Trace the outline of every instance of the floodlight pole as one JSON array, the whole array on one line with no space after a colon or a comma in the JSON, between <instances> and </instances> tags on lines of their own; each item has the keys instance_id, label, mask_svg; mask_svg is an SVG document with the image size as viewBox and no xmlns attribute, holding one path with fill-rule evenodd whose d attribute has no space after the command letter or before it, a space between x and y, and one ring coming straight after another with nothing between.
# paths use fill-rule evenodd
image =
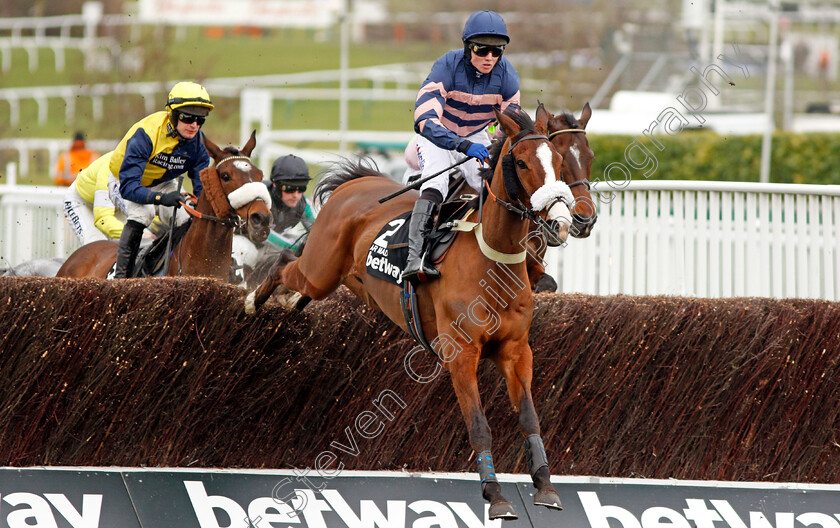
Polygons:
<instances>
[{"instance_id":1,"label":"floodlight pole","mask_svg":"<svg viewBox=\"0 0 840 528\"><path fill-rule=\"evenodd\" d=\"M352 5L352 0L344 0L340 20L340 75L339 98L339 151L344 151L346 146L346 134L348 127L348 102L347 98L348 82L349 54L349 39Z\"/></svg>"},{"instance_id":2,"label":"floodlight pole","mask_svg":"<svg viewBox=\"0 0 840 528\"><path fill-rule=\"evenodd\" d=\"M770 183L770 167L772 148L772 134L774 129L775 83L778 48L779 6L778 0L769 1L770 12L769 23L769 49L765 90L765 113L766 121L762 144L760 172L760 183Z\"/></svg>"}]
</instances>

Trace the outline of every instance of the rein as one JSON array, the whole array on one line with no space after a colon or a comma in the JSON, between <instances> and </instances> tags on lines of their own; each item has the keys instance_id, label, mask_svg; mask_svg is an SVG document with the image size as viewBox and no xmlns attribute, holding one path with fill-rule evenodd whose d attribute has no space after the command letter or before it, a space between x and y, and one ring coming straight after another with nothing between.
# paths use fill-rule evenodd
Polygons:
<instances>
[{"instance_id":1,"label":"rein","mask_svg":"<svg viewBox=\"0 0 840 528\"><path fill-rule=\"evenodd\" d=\"M502 200L491 191L489 179L485 179L485 185L489 197L515 215L523 220L527 219L541 225L546 222L536 214L536 212L529 208L520 200L518 191L520 187L530 199L531 195L521 182L516 165L516 160L511 150L522 141L544 139L549 142L548 136L536 134L528 134L510 143L508 153L501 159L503 182L511 200L515 200L516 204ZM526 256L526 251L512 254L500 252L490 247L484 239L480 219L474 230L480 249L486 257L496 262L507 264L511 264L523 262ZM512 175L510 169L512 165L513 170Z\"/></svg>"},{"instance_id":2,"label":"rein","mask_svg":"<svg viewBox=\"0 0 840 528\"><path fill-rule=\"evenodd\" d=\"M223 219L212 215L202 213L192 207L185 201L180 201L184 209L191 217L215 222L231 228L235 228L244 226L246 222L237 214ZM192 199L197 201L197 198L193 195L189 195Z\"/></svg>"}]
</instances>

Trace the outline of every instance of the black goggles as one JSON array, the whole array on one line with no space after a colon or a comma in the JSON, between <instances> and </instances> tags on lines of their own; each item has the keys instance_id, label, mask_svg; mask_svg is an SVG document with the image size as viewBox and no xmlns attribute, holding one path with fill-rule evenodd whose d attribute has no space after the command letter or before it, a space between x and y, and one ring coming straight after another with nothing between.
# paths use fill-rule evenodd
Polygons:
<instances>
[{"instance_id":1,"label":"black goggles","mask_svg":"<svg viewBox=\"0 0 840 528\"><path fill-rule=\"evenodd\" d=\"M478 56L484 57L490 54L494 57L499 57L503 54L505 47L504 45L499 46L476 44L478 43L471 43L469 47L472 53Z\"/></svg>"},{"instance_id":2,"label":"black goggles","mask_svg":"<svg viewBox=\"0 0 840 528\"><path fill-rule=\"evenodd\" d=\"M186 124L191 124L196 123L201 127L205 122L207 116L196 116L196 115L179 112L178 115L178 120Z\"/></svg>"},{"instance_id":3,"label":"black goggles","mask_svg":"<svg viewBox=\"0 0 840 528\"><path fill-rule=\"evenodd\" d=\"M299 192L303 193L307 190L307 185L300 185L281 183L280 186L282 192L291 193Z\"/></svg>"}]
</instances>

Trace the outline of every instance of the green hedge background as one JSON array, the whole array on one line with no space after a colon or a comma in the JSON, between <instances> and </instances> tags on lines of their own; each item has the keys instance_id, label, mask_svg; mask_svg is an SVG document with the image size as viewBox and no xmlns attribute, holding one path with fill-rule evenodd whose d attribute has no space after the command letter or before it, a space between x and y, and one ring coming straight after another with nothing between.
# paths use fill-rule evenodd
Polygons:
<instances>
[{"instance_id":1,"label":"green hedge background","mask_svg":"<svg viewBox=\"0 0 840 528\"><path fill-rule=\"evenodd\" d=\"M595 154L591 176L591 180L604 180L604 169L612 162L622 162L629 169L634 181L645 179L642 170L633 169L625 160L625 150L637 137L655 155L659 164L657 170L648 179L728 181L759 181L762 137L758 135L736 136L723 136L709 131L685 131L677 136L655 136L665 148L660 152L647 137L638 136L590 135L589 139L591 147ZM773 135L770 182L778 183L829 184L840 184L840 134L829 133L796 134L780 132ZM616 171L611 174L613 181L620 177L620 172Z\"/></svg>"}]
</instances>

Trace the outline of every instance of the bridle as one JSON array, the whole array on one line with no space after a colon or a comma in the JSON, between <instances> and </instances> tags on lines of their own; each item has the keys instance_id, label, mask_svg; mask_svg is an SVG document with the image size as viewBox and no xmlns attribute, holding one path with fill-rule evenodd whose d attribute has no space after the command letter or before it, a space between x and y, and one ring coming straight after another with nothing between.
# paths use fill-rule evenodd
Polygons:
<instances>
[{"instance_id":1,"label":"bridle","mask_svg":"<svg viewBox=\"0 0 840 528\"><path fill-rule=\"evenodd\" d=\"M499 198L491 191L489 178L484 181L488 195L496 202L504 207L509 211L524 220L528 219L543 227L548 227L548 223L540 217L532 207L528 207L520 198L519 190L521 189L528 200L532 197L531 193L527 190L522 182L516 158L513 152L514 147L523 141L534 140L544 140L551 142L548 136L537 134L527 134L520 138L515 138L510 142L507 153L501 158L503 182L511 202L507 202ZM565 182L561 171L561 180Z\"/></svg>"},{"instance_id":2,"label":"bridle","mask_svg":"<svg viewBox=\"0 0 840 528\"><path fill-rule=\"evenodd\" d=\"M227 217L223 218L199 212L185 201L180 202L186 211L191 217L211 221L220 224L230 229L242 229L247 223L247 219L250 214L250 210L256 200L252 200L249 204L244 218L241 217L231 203L228 195L224 195L231 212ZM241 160L249 162L253 166L255 166L248 156L236 155L232 155L217 162L215 166L217 170L224 163L230 161ZM178 275L182 275L181 265L182 261L180 255L183 244L178 243L179 264ZM217 215L212 199L210 203ZM193 200L197 201L196 196L190 195ZM236 189L243 188L247 183Z\"/></svg>"},{"instance_id":3,"label":"bridle","mask_svg":"<svg viewBox=\"0 0 840 528\"><path fill-rule=\"evenodd\" d=\"M527 133L521 137L515 138L509 143L508 152L501 158L503 182L510 201L503 200L494 194L490 187L490 179L485 179L485 188L489 197L513 214L520 217L523 221L527 219L534 223L545 233L547 238L554 228L551 222L541 217L533 208L526 205L520 198L520 189L522 190L526 198L530 199L532 195L525 187L520 176L516 158L513 152L514 147L523 141L536 140L544 140L550 144L550 137L544 135ZM486 245L480 230L481 218L481 214L476 232L483 252ZM543 207L547 211L562 198L557 197L554 201ZM524 260L524 251L515 256ZM495 255L505 255L496 251L492 250ZM561 171L561 180L565 182ZM482 192L481 201L484 198Z\"/></svg>"},{"instance_id":4,"label":"bridle","mask_svg":"<svg viewBox=\"0 0 840 528\"><path fill-rule=\"evenodd\" d=\"M191 216L195 218L207 220L215 222L230 228L241 229L248 223L246 219L250 215L250 210L255 200L249 203L245 216L246 218L241 217L230 203L228 196L226 194L225 198L230 208L231 212L227 217L223 218L202 213L191 207L185 202L181 202L186 212ZM218 161L215 166L217 170L223 163L230 161L241 160L246 161L255 167L249 156L233 155Z\"/></svg>"}]
</instances>

